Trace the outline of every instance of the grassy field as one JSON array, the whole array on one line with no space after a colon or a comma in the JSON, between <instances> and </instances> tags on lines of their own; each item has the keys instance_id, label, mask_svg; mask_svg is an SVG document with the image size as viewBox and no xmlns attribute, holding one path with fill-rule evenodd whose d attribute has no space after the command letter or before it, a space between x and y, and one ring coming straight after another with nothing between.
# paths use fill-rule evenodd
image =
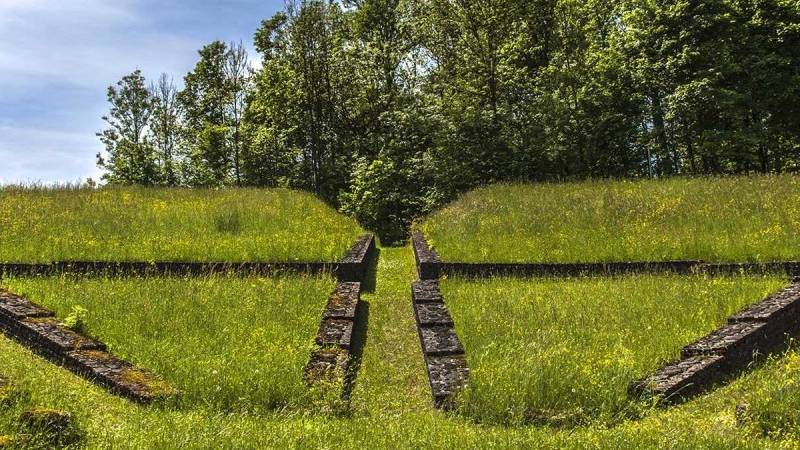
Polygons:
<instances>
[{"instance_id":1,"label":"grassy field","mask_svg":"<svg viewBox=\"0 0 800 450\"><path fill-rule=\"evenodd\" d=\"M796 431L766 436L755 426L738 427L734 412L741 399L761 386L787 384L793 372L786 367L785 361L800 360L795 354L753 371L722 388L678 407L643 411L643 419L625 421L613 427L594 424L572 428L556 428L545 426L510 427L479 424L458 414L445 414L433 410L409 302L409 281L414 277L412 256L409 248L389 249L383 248L379 262L375 292L366 292L362 298L368 306L370 324L361 368L350 403L344 411L325 411L315 408L276 412L249 413L234 411L227 413L202 405L142 407L110 395L103 390L31 354L16 344L0 336L0 369L25 393L15 402L0 409L0 434L20 434L15 418L23 408L34 406L61 408L72 412L84 437L81 446L89 448L292 448L435 448L439 449L500 448L585 448L589 449L694 448L742 449L797 448L800 444Z\"/></svg>"},{"instance_id":2,"label":"grassy field","mask_svg":"<svg viewBox=\"0 0 800 450\"><path fill-rule=\"evenodd\" d=\"M786 358L773 358L767 366L771 370L765 371L764 376L750 376L754 381L753 386L742 399L740 419L747 427L760 434L779 437L789 435L800 436L800 379L800 355L791 352Z\"/></svg>"},{"instance_id":3,"label":"grassy field","mask_svg":"<svg viewBox=\"0 0 800 450\"><path fill-rule=\"evenodd\" d=\"M166 260L197 261L334 261L339 259L362 232L355 221L339 214L310 194L282 189L194 190L127 188L106 188L98 190L43 189L33 188L0 188L0 262L48 262L56 260L84 260L143 261Z\"/></svg>"},{"instance_id":4,"label":"grassy field","mask_svg":"<svg viewBox=\"0 0 800 450\"><path fill-rule=\"evenodd\" d=\"M96 449L187 448L442 448L625 448L800 448L797 379L800 372L800 354L792 351L748 372L724 386L681 405L665 409L624 397L625 385L673 356L682 345L713 328L733 311L783 285L779 278L684 278L660 276L554 281L493 280L475 283L450 278L442 284L473 367L472 383L457 411L446 413L434 410L411 307L410 285L416 276L411 248L381 248L375 278L366 283L362 297L367 328L359 371L349 400L306 387L301 378L318 322L334 281L324 276L156 278L5 278L0 283L55 310L63 320L82 307L85 330L107 342L114 353L159 374L184 393L177 399L149 406L133 404L41 358L0 334L0 376L14 383L12 396L0 401L0 445L8 435L17 441L30 432L17 418L30 407L56 408L72 413L80 440L74 447ZM48 261L58 259L128 259L249 260L338 259L361 232L358 226L308 195L280 190L199 191L128 189L89 191L0 189L0 261ZM681 231L685 237L697 231L703 240L720 229L733 233L749 221L755 224L741 233L742 244L707 248L732 252L762 250L750 259L772 259L780 250L790 256L799 216L795 204L778 206L798 185L790 178L758 178L739 181L761 187L762 193L729 195L743 210L734 215L731 204L708 201L698 213L712 230ZM636 242L627 252L667 248L670 241L652 230L631 234L623 218L605 219L586 213L582 219L608 223L605 230L579 244L548 244L569 261L575 256L611 254ZM553 193L551 206L570 218L579 196L590 197L590 188L579 185L526 187L502 186L489 188L524 205L523 193L562 189L580 193L559 202ZM607 199L613 190L663 191L662 204L669 194L707 189L683 185L696 183L678 180L660 183L596 184ZM475 254L475 248L491 248L449 220L451 246ZM552 211L546 228L556 234L572 232L569 221L558 231L559 212ZM760 221L776 217L781 225L763 232ZM518 240L524 256L539 239ZM726 180L705 180L724 193ZM434 216L425 227L454 210L446 209ZM729 223L715 223L718 208ZM518 248L497 249L512 258ZM517 211L505 211L510 219L521 220ZM593 229L590 223L575 232L587 233ZM505 222L499 211L490 220ZM652 246L635 238L652 237ZM464 198L485 196L486 190Z\"/></svg>"},{"instance_id":5,"label":"grassy field","mask_svg":"<svg viewBox=\"0 0 800 450\"><path fill-rule=\"evenodd\" d=\"M107 343L114 354L153 371L184 393L177 401L183 407L205 407L225 413L236 411L248 413L303 407L314 400L302 379L302 370L307 361L321 315L334 284L333 280L326 277L246 278L214 276L205 278L88 279L67 277L4 279L2 285L54 311L62 320L79 308L85 309L82 318L85 331Z\"/></svg>"},{"instance_id":6,"label":"grassy field","mask_svg":"<svg viewBox=\"0 0 800 450\"><path fill-rule=\"evenodd\" d=\"M678 357L682 347L724 323L728 316L785 285L787 280L779 278L713 278L662 276L632 276L612 279L542 280L497 279L476 282L451 279L443 282L442 289L465 347L471 372L470 386L461 397L461 413L480 422L516 425L531 423L570 425L590 423L615 424L624 419L638 417L648 405L630 398L626 391L630 383L647 375L663 363Z\"/></svg>"},{"instance_id":7,"label":"grassy field","mask_svg":"<svg viewBox=\"0 0 800 450\"><path fill-rule=\"evenodd\" d=\"M763 261L800 259L800 203L796 201L800 194L800 176L768 176L763 177L691 179L523 185L496 185L470 192L449 206L433 214L417 227L425 232L431 244L445 261L482 262L593 262L649 260L701 259L711 261Z\"/></svg>"}]
</instances>

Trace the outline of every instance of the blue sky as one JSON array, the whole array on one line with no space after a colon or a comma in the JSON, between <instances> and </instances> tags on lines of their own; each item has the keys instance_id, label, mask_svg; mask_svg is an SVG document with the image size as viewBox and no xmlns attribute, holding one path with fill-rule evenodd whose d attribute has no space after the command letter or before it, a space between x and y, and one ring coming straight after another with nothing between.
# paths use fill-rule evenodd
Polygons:
<instances>
[{"instance_id":1,"label":"blue sky","mask_svg":"<svg viewBox=\"0 0 800 450\"><path fill-rule=\"evenodd\" d=\"M75 181L101 175L95 164L95 154L103 148L94 134L105 127L101 117L108 109L105 95L107 87L138 67L150 81L165 71L179 83L196 62L198 49L212 40L242 41L250 48L253 34L261 22L283 6L283 0L165 0L0 0L0 184L37 181L47 183Z\"/></svg>"}]
</instances>

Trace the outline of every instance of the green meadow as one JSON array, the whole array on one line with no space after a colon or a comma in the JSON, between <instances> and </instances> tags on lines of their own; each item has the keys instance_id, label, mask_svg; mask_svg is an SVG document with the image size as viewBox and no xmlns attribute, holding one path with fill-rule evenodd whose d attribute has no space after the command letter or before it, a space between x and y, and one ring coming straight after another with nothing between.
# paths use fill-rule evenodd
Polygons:
<instances>
[{"instance_id":1,"label":"green meadow","mask_svg":"<svg viewBox=\"0 0 800 450\"><path fill-rule=\"evenodd\" d=\"M363 294L370 318L361 366L350 400L337 404L313 402L297 408L243 410L223 408L198 402L143 406L124 400L34 355L14 342L0 336L0 367L20 393L14 401L0 408L0 435L18 436L24 432L15 419L23 409L38 405L71 411L84 438L75 448L302 448L425 448L448 449L479 448L587 448L591 449L692 448L740 449L793 448L800 446L800 433L789 425L772 432L775 423L766 415L755 415L766 407L751 401L749 410L754 418L739 425L735 411L745 398L758 398L761 392L776 393L795 383L799 358L794 352L749 371L726 385L671 409L642 405L636 418L623 415L613 425L594 420L578 425L555 426L543 424L509 425L476 420L460 411L445 413L433 409L410 306L409 281L414 275L412 252L406 248L381 248L374 291ZM778 282L766 279L758 281L726 280L728 292L740 292L743 304ZM787 425L798 419L792 397L784 397L779 403L790 416ZM690 291L704 282L696 279L682 289ZM262 386L282 380L263 379ZM680 284L669 280L658 284ZM453 306L457 322L462 321ZM567 377L570 364L564 366Z\"/></svg>"},{"instance_id":2,"label":"green meadow","mask_svg":"<svg viewBox=\"0 0 800 450\"><path fill-rule=\"evenodd\" d=\"M362 294L366 335L351 394L344 399L337 390L310 388L301 380L320 318L335 281L329 276L278 275L270 277L223 274L195 277L5 277L0 285L54 310L61 321L78 322L86 332L105 341L113 353L148 369L182 391L179 396L150 405L133 404L45 360L9 338L0 335L0 375L12 383L9 394L0 393L0 444L15 448L51 448L53 443L20 423L20 413L36 406L70 412L78 438L69 448L109 449L238 448L394 448L409 449L533 448L630 449L655 448L800 448L799 355L794 349L752 367L729 382L684 403L669 408L626 395L627 384L677 356L681 347L724 322L728 315L782 287L788 280L775 276L684 277L660 275L573 279L443 279L442 288L472 368L471 381L450 412L434 410L411 305L410 285L417 277L411 247L380 247L377 265ZM308 195L279 190L185 191L108 189L88 190L0 190L0 252L6 261L45 261L64 259L292 260L297 259L337 259L362 231L356 224ZM591 196L580 183L562 186L497 186L470 194L423 223L424 227L473 198L476 215L496 192L518 189L518 194L545 189L576 190L575 198ZM773 215L743 199L736 200L753 211L726 217L744 223ZM775 240L764 240L758 258L771 259L791 246L791 235L780 248ZM701 182L678 180L629 185L650 191ZM792 178L739 179L742 184L781 180L784 194L795 184ZM791 223L794 205L763 193L787 212L777 220ZM478 256L471 234L460 235L462 250ZM186 236L182 246L154 245L171 236ZM674 225L677 246L692 233ZM582 260L596 250L567 248ZM237 220L224 213L233 205L243 205ZM724 190L717 185L736 181L713 179L708 189ZM168 203L165 211L154 213L156 198ZM558 204L566 218L576 202ZM434 244L448 260L458 259L445 251L434 236ZM302 214L285 205L302 205L310 212ZM498 249L514 261L514 248ZM102 239L94 244L69 246L74 242ZM619 243L597 241L608 250ZM312 245L293 247L296 238Z\"/></svg>"},{"instance_id":3,"label":"green meadow","mask_svg":"<svg viewBox=\"0 0 800 450\"><path fill-rule=\"evenodd\" d=\"M198 190L142 188L64 189L30 188L0 188L0 262L42 262L80 260L123 261L153 261L157 260L230 262L253 261L275 262L296 261L337 261L363 231L355 221L341 215L311 194L283 189Z\"/></svg>"},{"instance_id":4,"label":"green meadow","mask_svg":"<svg viewBox=\"0 0 800 450\"><path fill-rule=\"evenodd\" d=\"M471 373L469 387L460 397L460 412L481 422L517 425L532 423L567 425L594 423L612 424L640 416L648 401L629 397L627 389L631 383L648 375L662 364L678 358L682 347L725 323L727 316L785 286L787 280L779 278L713 278L666 276L631 276L627 277L571 280L526 280L497 278L486 281L445 280L442 284L442 290L465 348Z\"/></svg>"},{"instance_id":5,"label":"green meadow","mask_svg":"<svg viewBox=\"0 0 800 450\"><path fill-rule=\"evenodd\" d=\"M63 277L6 279L1 283L11 291L23 295L52 310L63 320L78 312L84 331L106 343L112 353L159 375L183 393L177 400L182 406L207 406L223 412L235 411L254 412L297 408L313 400L302 378L303 367L307 362L323 309L334 286L333 280L326 277L287 277L265 278L226 276L219 275L199 278L131 278L115 279Z\"/></svg>"},{"instance_id":6,"label":"green meadow","mask_svg":"<svg viewBox=\"0 0 800 450\"><path fill-rule=\"evenodd\" d=\"M759 262L779 260L800 260L800 187L800 176L777 176L619 181L602 181L556 184L499 184L469 192L450 205L434 213L416 226L427 234L429 242L445 261L464 262L546 262L559 263L697 259L716 262Z\"/></svg>"}]
</instances>

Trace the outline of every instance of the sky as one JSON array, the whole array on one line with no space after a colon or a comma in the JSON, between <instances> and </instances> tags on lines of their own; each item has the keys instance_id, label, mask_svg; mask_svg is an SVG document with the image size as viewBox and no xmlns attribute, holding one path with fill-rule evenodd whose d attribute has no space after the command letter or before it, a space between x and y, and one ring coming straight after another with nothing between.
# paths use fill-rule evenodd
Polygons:
<instances>
[{"instance_id":1,"label":"sky","mask_svg":"<svg viewBox=\"0 0 800 450\"><path fill-rule=\"evenodd\" d=\"M156 80L162 72L172 76L178 85L198 60L197 50L211 41L242 42L250 49L252 61L258 59L252 48L253 35L261 22L283 7L282 0L0 0L0 184L37 182L46 184L76 182L91 177L97 180L102 173L97 169L95 155L104 148L95 134L105 128L101 117L108 112L106 88L136 69L141 69L148 80Z\"/></svg>"}]
</instances>

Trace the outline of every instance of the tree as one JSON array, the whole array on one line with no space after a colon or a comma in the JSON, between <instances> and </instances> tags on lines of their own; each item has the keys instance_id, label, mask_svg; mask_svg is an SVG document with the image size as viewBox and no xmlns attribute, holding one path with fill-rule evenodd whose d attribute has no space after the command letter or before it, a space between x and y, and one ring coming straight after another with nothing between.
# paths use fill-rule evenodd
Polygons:
<instances>
[{"instance_id":1,"label":"tree","mask_svg":"<svg viewBox=\"0 0 800 450\"><path fill-rule=\"evenodd\" d=\"M115 86L108 87L107 97L111 107L109 115L102 118L110 127L97 134L106 149L106 155L97 153L97 165L106 171L102 179L113 184L135 184L150 185L158 183L159 175L155 150L147 138L147 132L153 110L153 104L146 86L146 80L139 69L122 78Z\"/></svg>"},{"instance_id":2,"label":"tree","mask_svg":"<svg viewBox=\"0 0 800 450\"><path fill-rule=\"evenodd\" d=\"M228 47L223 42L217 41L204 47L199 51L200 59L193 70L184 77L185 88L176 95L184 114L184 139L187 145L187 155L186 177L192 185L225 185L230 179L232 163L226 139L219 139L220 132L226 125L228 99L230 95L225 69Z\"/></svg>"},{"instance_id":3,"label":"tree","mask_svg":"<svg viewBox=\"0 0 800 450\"><path fill-rule=\"evenodd\" d=\"M162 74L157 83L150 86L150 95L152 99L152 113L149 136L157 152L157 163L161 170L159 176L160 183L169 186L179 185L179 175L175 161L179 144L181 129L181 119L180 112L177 102L177 90L172 80L166 74Z\"/></svg>"},{"instance_id":4,"label":"tree","mask_svg":"<svg viewBox=\"0 0 800 450\"><path fill-rule=\"evenodd\" d=\"M281 167L281 172L291 174L290 185L311 190L330 202L335 202L340 191L347 186L349 179L349 168L354 159L346 144L352 131L348 105L353 84L352 61L345 58L345 44L349 36L345 14L338 4L320 1L293 1L287 3L287 10L264 22L256 34L256 47L262 55L262 69L256 78L246 114L248 134L250 138L247 165L253 168L255 158L263 159L268 167ZM283 170L284 163L293 158L294 162L292 170ZM259 178L276 179L270 175L258 171Z\"/></svg>"},{"instance_id":5,"label":"tree","mask_svg":"<svg viewBox=\"0 0 800 450\"><path fill-rule=\"evenodd\" d=\"M228 51L225 62L225 74L228 86L229 96L227 100L227 114L231 130L231 143L234 179L237 186L242 184L241 164L242 146L241 126L246 104L246 96L249 89L251 70L246 49L240 41L238 44L231 44Z\"/></svg>"},{"instance_id":6,"label":"tree","mask_svg":"<svg viewBox=\"0 0 800 450\"><path fill-rule=\"evenodd\" d=\"M164 76L151 90L152 106L131 77L111 92L113 126L101 136L109 150L109 161L98 159L114 182L153 184L287 186L311 191L379 233L386 243L402 240L415 217L476 186L495 182L722 173L800 171L800 4L795 0L340 0L287 0L285 9L263 22L253 37L263 63L253 72L242 44L211 43L199 51L200 58L178 95Z\"/></svg>"}]
</instances>

